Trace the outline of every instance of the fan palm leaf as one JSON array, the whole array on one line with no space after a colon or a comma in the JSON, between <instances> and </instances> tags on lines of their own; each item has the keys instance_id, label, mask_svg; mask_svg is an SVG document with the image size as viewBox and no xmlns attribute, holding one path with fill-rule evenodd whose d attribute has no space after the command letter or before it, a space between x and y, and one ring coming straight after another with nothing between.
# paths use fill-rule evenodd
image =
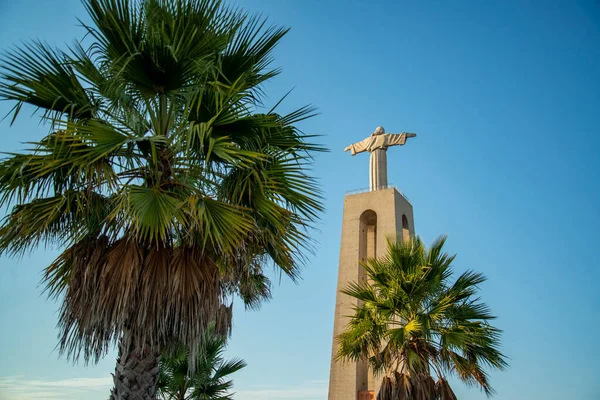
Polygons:
<instances>
[{"instance_id":1,"label":"fan palm leaf","mask_svg":"<svg viewBox=\"0 0 600 400\"><path fill-rule=\"evenodd\" d=\"M181 344L171 346L167 349L159 364L158 395L164 400L230 400L233 382L227 378L247 365L242 359L224 360L224 353L226 342L225 337L218 335L211 326L203 335L203 339L199 347L195 351L195 362L193 370L189 368L190 350Z\"/></svg>"},{"instance_id":2,"label":"fan palm leaf","mask_svg":"<svg viewBox=\"0 0 600 400\"><path fill-rule=\"evenodd\" d=\"M507 366L504 356L499 349L501 331L489 324L495 317L484 303L477 297L478 286L486 280L482 274L471 271L464 272L451 283L453 256L442 251L446 237L438 238L428 250L419 237L406 242L388 243L388 255L379 259L370 259L362 263L367 275L367 280L352 283L341 291L347 295L359 300L361 305L357 306L346 329L338 338L339 347L338 359L356 361L363 360L369 363L374 372L384 377L377 399L382 400L408 399L406 400L457 399L447 381L447 376L455 376L469 385L479 386L487 395L494 394L484 367L502 370Z\"/></svg>"}]
</instances>

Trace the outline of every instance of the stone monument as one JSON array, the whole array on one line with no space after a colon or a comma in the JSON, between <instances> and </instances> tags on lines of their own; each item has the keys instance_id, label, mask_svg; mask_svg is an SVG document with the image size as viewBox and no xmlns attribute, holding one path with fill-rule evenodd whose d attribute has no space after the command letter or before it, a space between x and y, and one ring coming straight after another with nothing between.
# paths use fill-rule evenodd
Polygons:
<instances>
[{"instance_id":1,"label":"stone monument","mask_svg":"<svg viewBox=\"0 0 600 400\"><path fill-rule=\"evenodd\" d=\"M350 150L352 155L366 151L370 152L370 190L373 191L383 188L387 188L387 148L396 145L404 145L407 139L417 135L413 133L391 134L386 134L384 128L380 126L368 137L357 143L352 144L346 147L344 151Z\"/></svg>"},{"instance_id":2,"label":"stone monument","mask_svg":"<svg viewBox=\"0 0 600 400\"><path fill-rule=\"evenodd\" d=\"M339 292L351 282L366 279L366 274L360 263L368 258L385 255L388 239L394 241L398 239L408 240L414 233L413 207L409 200L396 188L388 186L386 152L388 147L405 144L407 139L416 136L414 133L386 134L383 127L377 127L374 133L362 141L347 146L344 151L350 150L352 155L366 151L370 152L370 190L345 195L344 203L341 244L334 321L333 340L328 400L361 400L374 399L381 381L381 377L375 377L364 362L344 362L335 360L338 348L337 336L344 331L355 306L359 305L359 301Z\"/></svg>"}]
</instances>

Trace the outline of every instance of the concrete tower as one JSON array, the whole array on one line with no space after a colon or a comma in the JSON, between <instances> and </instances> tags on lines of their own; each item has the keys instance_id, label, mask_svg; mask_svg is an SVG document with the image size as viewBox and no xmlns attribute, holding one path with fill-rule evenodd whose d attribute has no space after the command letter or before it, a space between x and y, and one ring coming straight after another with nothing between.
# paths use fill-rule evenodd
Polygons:
<instances>
[{"instance_id":1,"label":"concrete tower","mask_svg":"<svg viewBox=\"0 0 600 400\"><path fill-rule=\"evenodd\" d=\"M366 279L366 274L360 262L372 257L379 257L386 254L387 240L406 240L414 234L413 207L409 200L396 188L387 186L387 176L385 176L385 185L371 183L370 191L365 191L347 194L344 199L342 231L334 325L328 400L374 400L382 378L374 377L365 363L340 362L335 360L338 349L337 337L345 330L355 306L359 305L359 301L339 292L353 282ZM380 171L372 171L378 165L371 160L371 176L381 175ZM360 152L350 148L365 141L347 147L355 153ZM373 151L378 149L367 149L373 158Z\"/></svg>"}]
</instances>

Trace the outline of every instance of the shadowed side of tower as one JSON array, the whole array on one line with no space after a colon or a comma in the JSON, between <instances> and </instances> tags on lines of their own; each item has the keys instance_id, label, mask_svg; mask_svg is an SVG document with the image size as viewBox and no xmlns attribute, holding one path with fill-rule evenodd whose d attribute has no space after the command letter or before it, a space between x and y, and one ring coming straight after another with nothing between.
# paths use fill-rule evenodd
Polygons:
<instances>
[{"instance_id":1,"label":"shadowed side of tower","mask_svg":"<svg viewBox=\"0 0 600 400\"><path fill-rule=\"evenodd\" d=\"M359 264L367 258L385 256L387 240L406 239L414 234L414 222L412 205L396 188L390 188L355 194L346 195L344 204L341 245L334 322L333 341L328 400L357 400L360 392L372 391L377 392L380 381L369 373L368 366L363 362L354 363L335 360L338 349L337 336L344 331L359 301L339 292L353 282L366 279L365 271Z\"/></svg>"}]
</instances>

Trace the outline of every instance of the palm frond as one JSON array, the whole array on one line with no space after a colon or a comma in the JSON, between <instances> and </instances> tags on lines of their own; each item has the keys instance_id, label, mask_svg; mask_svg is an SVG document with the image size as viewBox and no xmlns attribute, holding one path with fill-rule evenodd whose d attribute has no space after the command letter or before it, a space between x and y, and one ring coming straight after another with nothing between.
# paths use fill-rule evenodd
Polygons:
<instances>
[{"instance_id":1,"label":"palm frond","mask_svg":"<svg viewBox=\"0 0 600 400\"><path fill-rule=\"evenodd\" d=\"M195 361L192 365L191 353L188 348L180 344L172 345L171 348L165 350L159 366L160 374L158 384L158 392L164 399L187 400L210 400L229 399L231 394L229 392L234 384L226 378L248 365L242 359L236 359L226 360L223 355L226 345L226 339L214 331L213 325L203 334L202 340L195 350Z\"/></svg>"},{"instance_id":2,"label":"palm frond","mask_svg":"<svg viewBox=\"0 0 600 400\"><path fill-rule=\"evenodd\" d=\"M360 301L363 305L356 308L345 331L338 338L339 347L338 360L368 360L375 372L382 373L384 377L378 399L456 399L446 379L446 374L455 375L467 384L479 386L490 396L493 392L484 367L503 370L506 366L505 356L499 351L500 330L488 324L494 317L487 306L476 297L479 284L485 281L485 276L468 270L451 283L453 257L442 250L446 240L445 236L437 239L428 250L418 237L407 242L388 242L388 254L378 259L369 259L363 264L367 277L366 281L350 283L342 292ZM432 373L437 374L437 382L431 377Z\"/></svg>"},{"instance_id":3,"label":"palm frond","mask_svg":"<svg viewBox=\"0 0 600 400\"><path fill-rule=\"evenodd\" d=\"M101 230L105 218L108 214L109 208L108 200L103 196L95 192L65 191L61 195L39 199L26 204L15 206L0 225L0 253L7 251L11 254L20 254L27 250L31 250L41 243L47 246L55 245L60 246L75 242Z\"/></svg>"},{"instance_id":4,"label":"palm frond","mask_svg":"<svg viewBox=\"0 0 600 400\"><path fill-rule=\"evenodd\" d=\"M35 41L29 44L24 44L2 54L3 61L0 67L0 97L9 100L15 101L12 120L14 121L24 104L29 104L42 110L44 117L54 118L60 118L65 115L72 119L85 119L90 118L95 114L96 106L94 100L90 98L74 72L67 55L39 41Z\"/></svg>"}]
</instances>

